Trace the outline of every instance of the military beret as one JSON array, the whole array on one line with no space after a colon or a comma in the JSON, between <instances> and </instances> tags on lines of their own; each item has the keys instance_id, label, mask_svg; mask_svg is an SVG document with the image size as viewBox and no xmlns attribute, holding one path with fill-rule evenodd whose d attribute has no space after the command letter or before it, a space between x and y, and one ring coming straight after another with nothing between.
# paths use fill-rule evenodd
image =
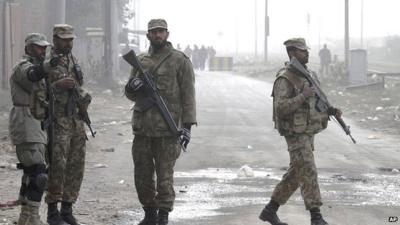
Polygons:
<instances>
[{"instance_id":1,"label":"military beret","mask_svg":"<svg viewBox=\"0 0 400 225\"><path fill-rule=\"evenodd\" d=\"M55 24L53 28L53 35L58 37L62 39L65 39L76 38L76 37L73 32L74 30L74 29L71 25L65 24Z\"/></svg>"},{"instance_id":2,"label":"military beret","mask_svg":"<svg viewBox=\"0 0 400 225\"><path fill-rule=\"evenodd\" d=\"M32 44L43 46L47 46L51 44L48 41L47 43L47 39L45 35L40 33L29 33L25 39L25 44L26 46Z\"/></svg>"},{"instance_id":3,"label":"military beret","mask_svg":"<svg viewBox=\"0 0 400 225\"><path fill-rule=\"evenodd\" d=\"M292 38L287 40L283 43L286 47L294 47L301 50L306 50L310 49L306 44L305 39L303 38Z\"/></svg>"},{"instance_id":4,"label":"military beret","mask_svg":"<svg viewBox=\"0 0 400 225\"><path fill-rule=\"evenodd\" d=\"M153 19L148 22L148 31L152 30L153 29L159 28L163 28L168 30L168 26L166 21L163 19Z\"/></svg>"}]
</instances>

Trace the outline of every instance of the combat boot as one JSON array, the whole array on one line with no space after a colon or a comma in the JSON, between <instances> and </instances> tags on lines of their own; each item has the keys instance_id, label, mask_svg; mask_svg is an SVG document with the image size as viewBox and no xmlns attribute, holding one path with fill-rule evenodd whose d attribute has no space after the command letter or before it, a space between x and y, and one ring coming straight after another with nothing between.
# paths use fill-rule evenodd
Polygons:
<instances>
[{"instance_id":1,"label":"combat boot","mask_svg":"<svg viewBox=\"0 0 400 225\"><path fill-rule=\"evenodd\" d=\"M48 206L48 210L47 221L49 225L68 225L61 217L60 213L58 210L57 206L57 202L53 203L49 203Z\"/></svg>"},{"instance_id":2,"label":"combat boot","mask_svg":"<svg viewBox=\"0 0 400 225\"><path fill-rule=\"evenodd\" d=\"M61 209L61 217L64 221L70 225L80 225L77 221L75 217L73 216L72 211L72 203L68 202L62 202Z\"/></svg>"},{"instance_id":3,"label":"combat boot","mask_svg":"<svg viewBox=\"0 0 400 225\"><path fill-rule=\"evenodd\" d=\"M28 220L30 216L30 212L29 209L27 205L21 205L21 210L17 225L26 225L28 224Z\"/></svg>"},{"instance_id":4,"label":"combat boot","mask_svg":"<svg viewBox=\"0 0 400 225\"><path fill-rule=\"evenodd\" d=\"M145 215L144 219L137 225L157 225L157 208L151 207L143 207L144 213L145 211Z\"/></svg>"},{"instance_id":5,"label":"combat boot","mask_svg":"<svg viewBox=\"0 0 400 225\"><path fill-rule=\"evenodd\" d=\"M38 205L29 205L27 206L30 214L30 216L28 220L27 225L45 225L45 223L41 221L39 213L39 208L40 204L36 204Z\"/></svg>"},{"instance_id":6,"label":"combat boot","mask_svg":"<svg viewBox=\"0 0 400 225\"><path fill-rule=\"evenodd\" d=\"M271 200L265 207L262 211L259 216L259 219L265 222L266 221L273 225L287 225L287 223L282 223L276 213L279 207L279 204L274 201Z\"/></svg>"},{"instance_id":7,"label":"combat boot","mask_svg":"<svg viewBox=\"0 0 400 225\"><path fill-rule=\"evenodd\" d=\"M328 223L323 219L322 215L319 210L319 207L318 209L314 209L310 210L311 214L311 225L328 225Z\"/></svg>"},{"instance_id":8,"label":"combat boot","mask_svg":"<svg viewBox=\"0 0 400 225\"><path fill-rule=\"evenodd\" d=\"M168 218L169 212L164 210L160 209L158 215L158 225L167 225L168 223Z\"/></svg>"}]
</instances>

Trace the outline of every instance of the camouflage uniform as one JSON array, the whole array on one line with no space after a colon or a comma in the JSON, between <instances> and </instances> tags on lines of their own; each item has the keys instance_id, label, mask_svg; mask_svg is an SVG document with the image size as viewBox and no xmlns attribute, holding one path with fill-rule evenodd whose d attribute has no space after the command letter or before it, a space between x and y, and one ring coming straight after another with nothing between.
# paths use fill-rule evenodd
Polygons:
<instances>
[{"instance_id":1,"label":"camouflage uniform","mask_svg":"<svg viewBox=\"0 0 400 225\"><path fill-rule=\"evenodd\" d=\"M135 183L140 202L145 207L159 208L168 211L172 211L175 195L173 184L173 176L175 163L180 154L179 137L172 134L157 107L146 109L141 108L139 104L135 104L132 119L132 125L134 137L132 149L133 160L135 167ZM150 47L148 53L138 57L145 70L153 74L156 86L160 94L165 101L178 127L180 127L184 124L196 124L195 81L193 69L189 58L179 51L174 49L169 42L162 49L156 52ZM141 100L139 94L133 91L128 82L125 88L125 94L131 100L136 102ZM139 73L133 68L130 79L140 77ZM154 172L157 176L157 180L154 179Z\"/></svg>"},{"instance_id":2,"label":"camouflage uniform","mask_svg":"<svg viewBox=\"0 0 400 225\"><path fill-rule=\"evenodd\" d=\"M286 140L290 157L290 167L274 190L271 199L280 205L285 204L292 194L300 187L302 196L307 210L320 207L322 205L320 191L317 178L317 170L315 164L313 153L314 147L314 135L327 127L328 117L327 112L319 112L315 109L316 97L310 97L306 99L302 93L304 86L309 84L306 79L297 75L289 66L287 66L278 73L274 84L272 96L274 97L273 104L273 119L275 123L275 127Z\"/></svg>"},{"instance_id":3,"label":"camouflage uniform","mask_svg":"<svg viewBox=\"0 0 400 225\"><path fill-rule=\"evenodd\" d=\"M10 78L11 96L13 104L9 117L9 133L12 144L16 146L17 157L22 166L24 171L19 195L19 199L21 203L21 214L18 223L20 225L28 223L31 224L41 224L38 214L38 208L40 204L43 193L44 186L39 187L35 184L38 180L43 184L47 179L45 172L45 154L47 139L46 133L41 128L40 121L34 118L31 113L29 108L31 99L31 95L35 86L33 82L28 79L28 74L34 65L40 64L39 60L26 54L21 61L14 67ZM30 33L25 40L25 45L35 44L44 47L49 45L44 35L35 33Z\"/></svg>"},{"instance_id":4,"label":"camouflage uniform","mask_svg":"<svg viewBox=\"0 0 400 225\"><path fill-rule=\"evenodd\" d=\"M54 127L54 144L49 175L48 191L46 198L46 203L53 203L61 201L71 203L75 203L79 194L80 188L83 180L87 137L85 130L84 123L80 118L78 114L79 110L76 103L71 110L67 110L68 101L72 99L72 91L59 89L53 84L57 81L63 78L73 78L76 82L76 88L80 96L90 102L91 98L89 94L82 88L83 80L78 79L74 67L77 63L77 59L71 53L55 56L53 49L48 57L47 62L53 58L58 57L61 63L55 66L48 66L47 69L49 82L52 86L55 100L54 105L55 126ZM75 37L72 33L73 29L70 25L61 24L54 27L53 33L64 38Z\"/></svg>"}]
</instances>

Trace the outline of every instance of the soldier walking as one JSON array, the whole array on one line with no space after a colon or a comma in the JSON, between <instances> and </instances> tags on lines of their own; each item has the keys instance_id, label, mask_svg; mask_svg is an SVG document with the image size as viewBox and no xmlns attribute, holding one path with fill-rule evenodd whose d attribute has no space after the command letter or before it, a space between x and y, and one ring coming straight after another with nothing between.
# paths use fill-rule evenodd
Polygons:
<instances>
[{"instance_id":1,"label":"soldier walking","mask_svg":"<svg viewBox=\"0 0 400 225\"><path fill-rule=\"evenodd\" d=\"M77 60L72 53L74 35L72 26L65 24L56 24L53 29L53 43L54 45L46 62L47 67L48 78L56 100L54 103L54 115L55 119L54 132L54 144L51 161L52 162L49 173L48 191L46 197L48 208L47 222L51 225L55 225L66 224L75 225L79 224L72 213L72 206L76 201L78 197L82 181L83 180L87 137L85 130L84 123L79 115L82 110L86 110L91 101L91 96L82 88L83 82L83 75ZM61 202L61 213L58 209L58 202Z\"/></svg>"},{"instance_id":2,"label":"soldier walking","mask_svg":"<svg viewBox=\"0 0 400 225\"><path fill-rule=\"evenodd\" d=\"M133 110L132 125L134 136L132 148L133 161L135 167L134 171L135 185L139 200L143 207L146 216L138 225L168 225L168 215L173 209L175 194L173 185L174 165L181 152L178 135L172 134L158 109L154 106L146 107L145 101L146 97L141 76L136 69L133 69L129 80L125 87L125 93L127 98L135 102ZM159 93L163 98L177 125L184 130L183 139L187 144L190 139L190 132L192 124L197 124L196 119L195 84L194 73L190 59L183 53L173 48L171 43L167 41L169 33L166 21L162 19L153 19L149 21L147 37L151 44L148 53L138 56L144 69L152 74Z\"/></svg>"},{"instance_id":3,"label":"soldier walking","mask_svg":"<svg viewBox=\"0 0 400 225\"><path fill-rule=\"evenodd\" d=\"M279 131L280 135L285 137L290 157L290 163L288 171L284 174L282 179L275 188L270 201L262 211L259 217L262 221L267 221L273 225L288 225L285 223L281 222L277 215L277 211L280 206L286 203L292 194L300 187L301 193L306 209L310 211L311 215L311 225L327 225L320 212L320 207L322 204L320 191L318 183L317 170L314 159L314 136L327 127L329 115L335 115L341 118L341 110L332 107L325 112L318 112L315 107L317 99L312 88L305 78L297 74L292 67L289 65L279 71L275 80L272 94L273 98L273 119L275 123L275 128ZM303 38L293 38L284 42L289 58L295 57L308 71L306 66L309 58L308 48ZM315 75L314 79L318 80Z\"/></svg>"},{"instance_id":4,"label":"soldier walking","mask_svg":"<svg viewBox=\"0 0 400 225\"><path fill-rule=\"evenodd\" d=\"M41 128L40 121L32 117L30 110L30 103L31 97L34 87L34 82L40 80L44 73L42 64L45 58L46 49L49 44L43 34L35 33L29 33L25 40L25 54L22 59L14 68L10 78L11 96L13 105L9 117L9 131L12 144L16 146L16 153L19 161L18 168L23 169L22 181L19 196L19 201L21 204L21 211L17 225L43 225L38 212L44 190L47 180L45 157L46 145L47 141L46 134Z\"/></svg>"}]
</instances>

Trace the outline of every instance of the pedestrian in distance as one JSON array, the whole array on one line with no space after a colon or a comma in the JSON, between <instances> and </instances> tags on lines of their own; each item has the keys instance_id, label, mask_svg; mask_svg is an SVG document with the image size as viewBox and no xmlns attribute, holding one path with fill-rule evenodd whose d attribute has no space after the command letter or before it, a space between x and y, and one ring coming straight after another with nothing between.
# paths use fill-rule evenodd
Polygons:
<instances>
[{"instance_id":1,"label":"pedestrian in distance","mask_svg":"<svg viewBox=\"0 0 400 225\"><path fill-rule=\"evenodd\" d=\"M320 74L325 76L329 74L329 69L331 61L332 61L331 54L330 50L327 48L327 44L324 44L322 49L319 51L320 65Z\"/></svg>"}]
</instances>

